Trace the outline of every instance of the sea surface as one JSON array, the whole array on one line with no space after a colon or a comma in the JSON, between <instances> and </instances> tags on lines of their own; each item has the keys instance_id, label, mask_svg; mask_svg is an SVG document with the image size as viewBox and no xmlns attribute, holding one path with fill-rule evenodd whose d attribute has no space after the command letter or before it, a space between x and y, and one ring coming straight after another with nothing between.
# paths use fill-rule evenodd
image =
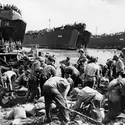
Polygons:
<instances>
[{"instance_id":1,"label":"sea surface","mask_svg":"<svg viewBox=\"0 0 125 125\"><path fill-rule=\"evenodd\" d=\"M37 50L45 54L48 53L53 54L51 55L55 55L56 61L57 63L62 60L64 60L67 56L70 57L72 65L73 64L75 64L79 57L79 55L78 50L68 50L52 49L39 49ZM107 60L108 59L113 57L113 55L118 54L120 54L118 53L120 52L115 49L92 49L88 48L87 51L87 53L91 56L98 57L98 62L102 64L105 64ZM23 50L25 51L29 51L32 49L30 48L25 48L24 46Z\"/></svg>"}]
</instances>

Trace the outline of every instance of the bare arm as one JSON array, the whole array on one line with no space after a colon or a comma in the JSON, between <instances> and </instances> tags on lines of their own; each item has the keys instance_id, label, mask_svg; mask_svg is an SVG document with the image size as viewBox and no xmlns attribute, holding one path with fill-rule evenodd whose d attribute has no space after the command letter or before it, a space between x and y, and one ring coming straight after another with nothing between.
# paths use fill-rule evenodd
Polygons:
<instances>
[{"instance_id":1,"label":"bare arm","mask_svg":"<svg viewBox=\"0 0 125 125\"><path fill-rule=\"evenodd\" d=\"M69 83L66 89L63 94L64 99L67 100L67 96L70 89L70 85Z\"/></svg>"}]
</instances>

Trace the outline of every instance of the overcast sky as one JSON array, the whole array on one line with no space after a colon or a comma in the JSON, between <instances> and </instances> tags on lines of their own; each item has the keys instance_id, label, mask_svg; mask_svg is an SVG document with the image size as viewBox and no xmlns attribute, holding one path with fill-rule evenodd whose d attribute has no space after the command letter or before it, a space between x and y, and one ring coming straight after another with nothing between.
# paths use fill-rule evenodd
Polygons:
<instances>
[{"instance_id":1,"label":"overcast sky","mask_svg":"<svg viewBox=\"0 0 125 125\"><path fill-rule=\"evenodd\" d=\"M125 30L125 0L0 0L2 4L13 4L17 6L22 12L23 17L24 19L27 23L27 27L26 31L31 30L38 30L46 28L49 28L49 19L51 20L50 22L50 26L51 28L64 25L67 24L72 24L75 22L82 22L86 23L87 27L87 30L94 34L107 33L123 31Z\"/></svg>"}]
</instances>

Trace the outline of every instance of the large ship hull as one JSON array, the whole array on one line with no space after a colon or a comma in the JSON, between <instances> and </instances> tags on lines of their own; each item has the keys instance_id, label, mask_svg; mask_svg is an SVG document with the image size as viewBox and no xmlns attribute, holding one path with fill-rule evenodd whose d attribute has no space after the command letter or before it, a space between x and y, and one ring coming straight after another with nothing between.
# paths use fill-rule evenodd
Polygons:
<instances>
[{"instance_id":1,"label":"large ship hull","mask_svg":"<svg viewBox=\"0 0 125 125\"><path fill-rule=\"evenodd\" d=\"M13 10L12 9L8 10L1 9L0 12L0 39L9 40L11 39L13 41L21 41L21 42L23 41L26 28L26 23L22 18L22 16Z\"/></svg>"},{"instance_id":2,"label":"large ship hull","mask_svg":"<svg viewBox=\"0 0 125 125\"><path fill-rule=\"evenodd\" d=\"M85 45L84 40L80 40L82 41L82 43L80 42L79 35L80 31L73 27L69 27L71 28L58 29L53 31L45 32L41 34L42 33L37 33L25 34L23 44L23 46L26 46L39 45L39 47L44 48L64 49L75 49L79 48L79 44L81 45ZM113 34L111 34L107 35L107 34L93 36L93 34L90 39L90 33L86 32L85 36L87 40L87 47L92 48L98 48L105 49L103 48L110 49L120 49L124 47L125 47L125 32L121 32Z\"/></svg>"},{"instance_id":3,"label":"large ship hull","mask_svg":"<svg viewBox=\"0 0 125 125\"><path fill-rule=\"evenodd\" d=\"M84 46L85 46L85 49L90 39L91 34L90 32L85 30L85 26L87 26L83 23L79 23L79 24L70 25L66 25L61 27L56 27L58 28L51 29L48 31L45 29L42 30L36 33L31 31L25 34L23 44L23 46L27 46L38 45L39 47L46 48L63 49L76 49L81 47Z\"/></svg>"},{"instance_id":4,"label":"large ship hull","mask_svg":"<svg viewBox=\"0 0 125 125\"><path fill-rule=\"evenodd\" d=\"M121 33L112 34L112 35L96 36L91 38L89 43L88 46L90 48L99 48L114 49L120 49L124 47L125 47L125 32L121 32Z\"/></svg>"},{"instance_id":5,"label":"large ship hull","mask_svg":"<svg viewBox=\"0 0 125 125\"><path fill-rule=\"evenodd\" d=\"M60 30L47 32L43 34L29 34L24 36L23 46L28 46L37 45L42 48L48 48L63 49L76 49L77 40L78 38L78 34L79 32L77 30L73 29L64 29Z\"/></svg>"},{"instance_id":6,"label":"large ship hull","mask_svg":"<svg viewBox=\"0 0 125 125\"><path fill-rule=\"evenodd\" d=\"M23 45L26 46L39 45L39 47L43 48L47 48L64 49L75 49L79 46L78 43L78 36L79 32L77 30L73 29L62 29L64 30L53 31L44 33L43 35L39 34L33 34L25 35L24 38ZM90 38L90 42L88 43L88 47L91 48L98 48L105 49L103 48L110 49L120 49L124 47L125 47L125 34L124 32L120 34L107 35L103 36L104 35L98 36L93 36Z\"/></svg>"}]
</instances>

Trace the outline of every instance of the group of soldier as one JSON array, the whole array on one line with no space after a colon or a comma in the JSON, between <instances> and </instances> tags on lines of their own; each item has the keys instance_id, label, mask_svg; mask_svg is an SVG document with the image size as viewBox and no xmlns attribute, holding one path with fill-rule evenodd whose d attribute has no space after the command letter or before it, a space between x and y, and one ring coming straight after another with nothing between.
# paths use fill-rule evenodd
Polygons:
<instances>
[{"instance_id":1,"label":"group of soldier","mask_svg":"<svg viewBox=\"0 0 125 125\"><path fill-rule=\"evenodd\" d=\"M99 64L97 59L99 58L88 55L86 51L82 48L78 50L79 55L79 59L77 60L76 64L73 65L70 60L70 57L66 57L66 59L59 62L60 63L60 67L61 75L57 74L56 60L54 56L48 53L49 54L34 57L32 60L26 55L23 56L22 59L24 63L16 69L11 69L7 71L1 73L0 88L5 88L9 90L19 89L23 87L27 89L27 102L34 102L34 100L38 99L42 96L44 96L45 102L46 118L45 122L49 124L52 120L51 105L53 101L56 105L59 113L59 117L62 124L67 125L69 121L74 119L77 113L73 113L69 118L69 109L67 105L68 100L75 100L75 105L74 103L73 110L80 112L81 105L86 105L91 104L94 109L98 110L98 115L105 103L108 103L108 110L104 118L96 118L96 120L105 124L116 118L120 113L124 111L125 107L124 105L125 103L125 70L124 72L125 66L125 49L123 48L120 55L115 55L110 59L108 59L105 65ZM14 95L12 91L11 95L14 99ZM92 117L94 116L90 115Z\"/></svg>"},{"instance_id":2,"label":"group of soldier","mask_svg":"<svg viewBox=\"0 0 125 125\"><path fill-rule=\"evenodd\" d=\"M0 9L9 10L13 10L19 13L20 14L21 14L21 10L19 9L14 5L9 5L11 4L4 5L0 4Z\"/></svg>"}]
</instances>

